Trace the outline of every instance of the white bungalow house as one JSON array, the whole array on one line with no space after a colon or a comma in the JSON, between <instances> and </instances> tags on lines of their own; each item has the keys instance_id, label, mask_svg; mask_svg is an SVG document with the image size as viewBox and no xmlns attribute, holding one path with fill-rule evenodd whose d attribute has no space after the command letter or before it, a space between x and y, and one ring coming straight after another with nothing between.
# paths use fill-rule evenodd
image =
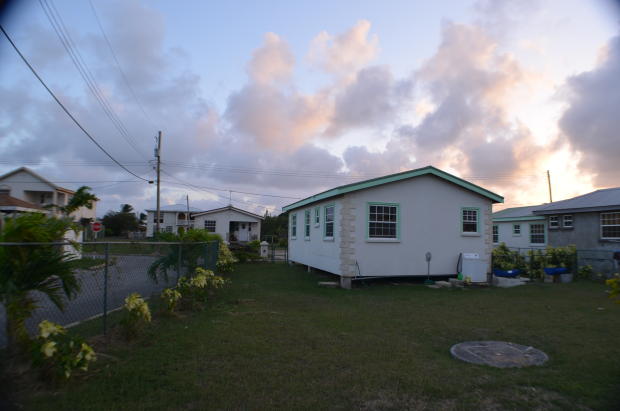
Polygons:
<instances>
[{"instance_id":1,"label":"white bungalow house","mask_svg":"<svg viewBox=\"0 0 620 411\"><path fill-rule=\"evenodd\" d=\"M196 227L203 228L211 232L218 233L226 242L247 242L255 240L260 240L261 226L264 217L229 205L221 208L195 213L192 214L195 219Z\"/></svg>"},{"instance_id":2,"label":"white bungalow house","mask_svg":"<svg viewBox=\"0 0 620 411\"><path fill-rule=\"evenodd\" d=\"M548 242L548 234L546 220L544 216L535 215L534 211L541 207L541 205L532 206L509 208L493 213L492 217L493 225L493 244L496 246L502 243L511 248L539 248L544 249Z\"/></svg>"},{"instance_id":3,"label":"white bungalow house","mask_svg":"<svg viewBox=\"0 0 620 411\"><path fill-rule=\"evenodd\" d=\"M478 267L482 266L485 274L490 270L492 245L491 210L493 203L503 202L503 197L429 165L422 168L337 187L283 207L283 212L289 213L289 260L338 275L342 286L349 289L352 279L362 277L421 276L453 275L457 273L461 253L468 258L477 259ZM429 266L426 259L428 252L431 258Z\"/></svg>"},{"instance_id":4,"label":"white bungalow house","mask_svg":"<svg viewBox=\"0 0 620 411\"><path fill-rule=\"evenodd\" d=\"M189 228L205 229L210 232L219 234L227 242L246 242L254 240L260 240L261 223L264 217L229 205L225 207L209 210L202 210L190 207L188 216L188 209L186 205L177 204L160 207L160 231L178 233ZM156 216L156 210L147 209L147 237L152 237L155 230Z\"/></svg>"}]
</instances>

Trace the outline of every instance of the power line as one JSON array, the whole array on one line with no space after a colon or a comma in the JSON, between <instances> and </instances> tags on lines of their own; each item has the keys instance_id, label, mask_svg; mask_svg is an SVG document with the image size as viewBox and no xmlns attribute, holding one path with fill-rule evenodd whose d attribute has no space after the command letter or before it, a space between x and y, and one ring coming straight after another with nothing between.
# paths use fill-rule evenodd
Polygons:
<instances>
[{"instance_id":1,"label":"power line","mask_svg":"<svg viewBox=\"0 0 620 411\"><path fill-rule=\"evenodd\" d=\"M73 40L60 14L51 0L49 5L47 0L39 0L39 3L61 43L69 55L72 61L91 92L102 108L105 114L112 123L119 133L125 140L142 158L147 159L144 155L138 148L123 122L114 110L100 89L92 73L85 62L76 44Z\"/></svg>"},{"instance_id":2,"label":"power line","mask_svg":"<svg viewBox=\"0 0 620 411\"><path fill-rule=\"evenodd\" d=\"M153 121L144 108L140 100L134 90L131 86L122 68L106 33L100 20L97 12L92 1L93 0L89 0L89 3L94 15L100 30L107 44L112 56L121 75L126 85L130 91L140 109L146 118L151 124L155 128L159 128L155 126Z\"/></svg>"},{"instance_id":3,"label":"power line","mask_svg":"<svg viewBox=\"0 0 620 411\"><path fill-rule=\"evenodd\" d=\"M145 181L149 181L131 171L117 160L97 142L97 140L93 137L86 130L68 110L56 96L43 80L21 52L5 30L1 24L0 29L11 45L20 57L46 90L69 117L92 142L115 163L121 168L138 179Z\"/></svg>"}]
</instances>

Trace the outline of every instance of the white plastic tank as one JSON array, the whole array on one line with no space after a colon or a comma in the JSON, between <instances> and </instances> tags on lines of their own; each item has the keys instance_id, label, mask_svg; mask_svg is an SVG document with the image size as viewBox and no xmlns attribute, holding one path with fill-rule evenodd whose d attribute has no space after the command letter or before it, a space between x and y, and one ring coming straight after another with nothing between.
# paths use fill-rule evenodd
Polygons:
<instances>
[{"instance_id":1,"label":"white plastic tank","mask_svg":"<svg viewBox=\"0 0 620 411\"><path fill-rule=\"evenodd\" d=\"M462 253L462 272L463 279L470 277L472 282L487 282L487 262L481 259L478 253Z\"/></svg>"}]
</instances>

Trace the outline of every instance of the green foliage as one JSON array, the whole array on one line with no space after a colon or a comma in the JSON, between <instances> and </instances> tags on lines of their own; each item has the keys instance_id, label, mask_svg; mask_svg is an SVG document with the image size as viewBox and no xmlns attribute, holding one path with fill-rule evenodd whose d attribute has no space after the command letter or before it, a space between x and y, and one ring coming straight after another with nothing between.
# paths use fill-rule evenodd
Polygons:
<instances>
[{"instance_id":1,"label":"green foliage","mask_svg":"<svg viewBox=\"0 0 620 411\"><path fill-rule=\"evenodd\" d=\"M162 291L161 296L162 299L166 305L167 310L171 313L175 311L179 301L182 297L181 293L177 289L167 288Z\"/></svg>"},{"instance_id":2,"label":"green foliage","mask_svg":"<svg viewBox=\"0 0 620 411\"><path fill-rule=\"evenodd\" d=\"M182 304L184 308L194 310L201 309L208 298L209 291L223 287L226 282L222 277L217 276L210 270L206 270L199 267L195 271L192 277L181 277L177 283L177 287L182 297Z\"/></svg>"},{"instance_id":3,"label":"green foliage","mask_svg":"<svg viewBox=\"0 0 620 411\"><path fill-rule=\"evenodd\" d=\"M87 371L90 363L96 360L96 355L93 349L81 339L77 337L73 337L68 335L65 328L57 324L44 320L39 325L40 332L33 344L32 355L34 365L39 367L45 377L62 378L68 379L72 376L75 370Z\"/></svg>"},{"instance_id":4,"label":"green foliage","mask_svg":"<svg viewBox=\"0 0 620 411\"><path fill-rule=\"evenodd\" d=\"M495 248L492 253L493 269L498 269L507 271L515 269L526 270L526 262L524 257L517 251L512 251L504 244L506 243L502 243Z\"/></svg>"},{"instance_id":5,"label":"green foliage","mask_svg":"<svg viewBox=\"0 0 620 411\"><path fill-rule=\"evenodd\" d=\"M17 343L26 343L29 339L25 326L25 322L36 308L36 301L31 293L38 292L47 296L60 310L64 309L65 298L73 298L79 290L79 283L73 271L72 262L75 258L63 250L62 246L45 245L27 246L0 246L0 302L5 306L7 318L6 324L9 349L14 349ZM6 221L0 236L0 242L52 242L62 240L68 230L75 229L75 225L68 219L49 218L42 214L28 213Z\"/></svg>"},{"instance_id":6,"label":"green foliage","mask_svg":"<svg viewBox=\"0 0 620 411\"><path fill-rule=\"evenodd\" d=\"M122 204L120 212L110 211L103 217L102 222L106 229L106 235L119 236L124 235L131 231L136 231L141 223L133 212L133 207L128 204Z\"/></svg>"},{"instance_id":7,"label":"green foliage","mask_svg":"<svg viewBox=\"0 0 620 411\"><path fill-rule=\"evenodd\" d=\"M237 261L230 250L226 243L222 241L219 245L219 251L217 263L216 265L218 272L223 273L229 273L233 271L234 265Z\"/></svg>"},{"instance_id":8,"label":"green foliage","mask_svg":"<svg viewBox=\"0 0 620 411\"><path fill-rule=\"evenodd\" d=\"M614 278L606 280L606 285L610 287L609 294L609 298L610 298L614 299L615 303L620 304L620 274L616 273L614 276Z\"/></svg>"},{"instance_id":9,"label":"green foliage","mask_svg":"<svg viewBox=\"0 0 620 411\"><path fill-rule=\"evenodd\" d=\"M137 293L133 293L125 298L124 311L123 317L120 322L121 328L125 337L129 340L139 334L143 328L151 322L152 317L147 302Z\"/></svg>"},{"instance_id":10,"label":"green foliage","mask_svg":"<svg viewBox=\"0 0 620 411\"><path fill-rule=\"evenodd\" d=\"M585 279L589 280L592 279L594 272L592 266L588 265L584 265L584 266L579 267L576 277L579 279Z\"/></svg>"},{"instance_id":11,"label":"green foliage","mask_svg":"<svg viewBox=\"0 0 620 411\"><path fill-rule=\"evenodd\" d=\"M151 264L148 270L148 274L156 283L161 275L167 282L169 270L176 270L179 263L179 258L182 266L187 268L188 271L193 272L199 265L201 260L204 259L207 251L207 243L211 243L215 241L219 242L218 267L218 271L226 272L220 268L220 259L222 259L222 254L227 248L219 235L200 229L191 229L181 234L165 233L159 233L157 237L157 241L176 242L182 243L167 245L168 249L166 253ZM232 263L228 264L224 262L222 264L223 269L232 271Z\"/></svg>"},{"instance_id":12,"label":"green foliage","mask_svg":"<svg viewBox=\"0 0 620 411\"><path fill-rule=\"evenodd\" d=\"M62 212L68 215L72 213L82 207L85 207L92 210L93 203L99 200L94 194L90 193L91 188L87 186L81 186L74 194L65 206L59 208Z\"/></svg>"},{"instance_id":13,"label":"green foliage","mask_svg":"<svg viewBox=\"0 0 620 411\"><path fill-rule=\"evenodd\" d=\"M548 246L546 249L546 253L545 257L546 261L546 267L562 267L567 268L569 272L572 272L576 264L576 247L573 245L569 245L564 247L555 247Z\"/></svg>"},{"instance_id":14,"label":"green foliage","mask_svg":"<svg viewBox=\"0 0 620 411\"><path fill-rule=\"evenodd\" d=\"M247 246L257 253L260 251L260 241L258 240L254 240L247 243Z\"/></svg>"},{"instance_id":15,"label":"green foliage","mask_svg":"<svg viewBox=\"0 0 620 411\"><path fill-rule=\"evenodd\" d=\"M269 238L284 239L288 238L288 214L284 213L277 216L271 216L265 213L264 219L261 225L261 234L263 238Z\"/></svg>"}]
</instances>

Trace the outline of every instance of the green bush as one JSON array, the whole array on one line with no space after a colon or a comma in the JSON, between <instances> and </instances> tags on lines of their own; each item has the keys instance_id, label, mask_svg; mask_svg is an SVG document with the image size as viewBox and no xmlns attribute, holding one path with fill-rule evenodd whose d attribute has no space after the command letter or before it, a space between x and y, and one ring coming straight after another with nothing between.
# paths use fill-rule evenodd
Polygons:
<instances>
[{"instance_id":1,"label":"green bush","mask_svg":"<svg viewBox=\"0 0 620 411\"><path fill-rule=\"evenodd\" d=\"M125 298L124 311L124 315L120 322L124 337L130 339L138 335L146 325L150 323L152 318L150 310L145 300L137 293L133 293Z\"/></svg>"},{"instance_id":2,"label":"green bush","mask_svg":"<svg viewBox=\"0 0 620 411\"><path fill-rule=\"evenodd\" d=\"M591 280L593 276L594 272L592 266L588 265L584 265L584 266L579 267L576 277L578 279L584 279Z\"/></svg>"}]
</instances>

